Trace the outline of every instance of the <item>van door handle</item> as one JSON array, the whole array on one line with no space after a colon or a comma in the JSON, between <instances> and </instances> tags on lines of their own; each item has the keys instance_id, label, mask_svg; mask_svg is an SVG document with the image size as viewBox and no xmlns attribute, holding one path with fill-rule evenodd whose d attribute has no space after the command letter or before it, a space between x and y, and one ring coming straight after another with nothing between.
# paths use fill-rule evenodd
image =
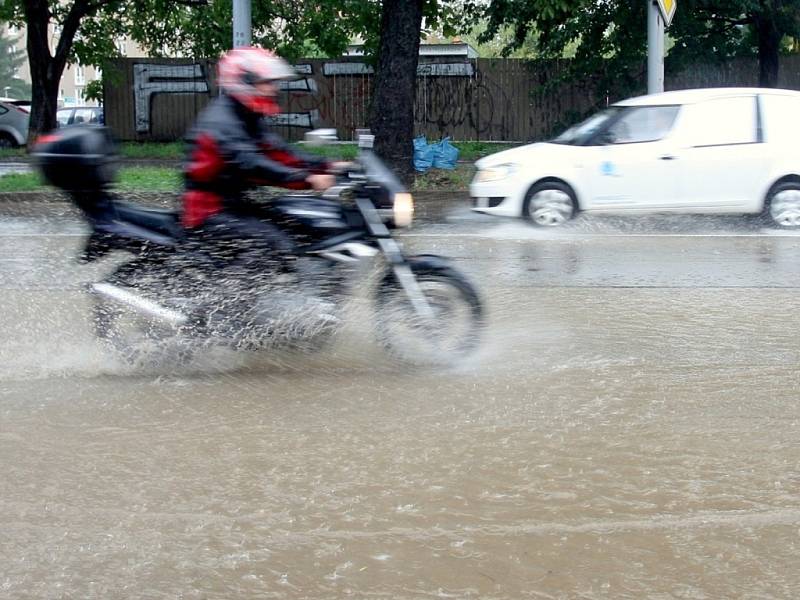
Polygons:
<instances>
[{"instance_id":1,"label":"van door handle","mask_svg":"<svg viewBox=\"0 0 800 600\"><path fill-rule=\"evenodd\" d=\"M670 154L665 154L659 157L662 160L676 160L677 158L677 156Z\"/></svg>"}]
</instances>

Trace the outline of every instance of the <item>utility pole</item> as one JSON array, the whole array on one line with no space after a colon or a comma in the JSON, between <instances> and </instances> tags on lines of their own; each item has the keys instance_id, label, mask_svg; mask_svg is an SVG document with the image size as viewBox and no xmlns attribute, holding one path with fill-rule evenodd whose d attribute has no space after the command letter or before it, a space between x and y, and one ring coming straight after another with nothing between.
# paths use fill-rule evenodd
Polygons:
<instances>
[{"instance_id":1,"label":"utility pole","mask_svg":"<svg viewBox=\"0 0 800 600\"><path fill-rule=\"evenodd\" d=\"M251 46L251 0L233 0L233 47Z\"/></svg>"},{"instance_id":2,"label":"utility pole","mask_svg":"<svg viewBox=\"0 0 800 600\"><path fill-rule=\"evenodd\" d=\"M664 23L661 12L656 0L645 0L648 5L648 28L647 32L648 46L647 92L650 94L659 93L664 91Z\"/></svg>"},{"instance_id":3,"label":"utility pole","mask_svg":"<svg viewBox=\"0 0 800 600\"><path fill-rule=\"evenodd\" d=\"M677 0L645 0L647 4L648 26L647 34L648 42L648 94L664 92L664 66L665 44L665 30L670 24L677 8Z\"/></svg>"}]
</instances>

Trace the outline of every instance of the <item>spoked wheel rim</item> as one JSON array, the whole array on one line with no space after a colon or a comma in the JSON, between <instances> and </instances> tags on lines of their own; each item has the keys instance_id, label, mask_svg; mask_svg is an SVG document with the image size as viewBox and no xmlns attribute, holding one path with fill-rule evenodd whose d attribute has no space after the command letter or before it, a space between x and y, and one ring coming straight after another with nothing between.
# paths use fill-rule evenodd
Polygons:
<instances>
[{"instance_id":1,"label":"spoked wheel rim","mask_svg":"<svg viewBox=\"0 0 800 600\"><path fill-rule=\"evenodd\" d=\"M769 211L772 219L775 223L783 227L790 228L796 228L800 227L800 189L788 189L779 192L774 195L770 203Z\"/></svg>"},{"instance_id":2,"label":"spoked wheel rim","mask_svg":"<svg viewBox=\"0 0 800 600\"><path fill-rule=\"evenodd\" d=\"M442 366L456 363L467 357L477 346L480 324L480 309L464 290L448 278L429 275L418 277L418 283L433 312L433 318L426 318L417 314L402 288L397 287L383 297L379 310L379 327L381 336L392 354L406 363L421 365Z\"/></svg>"},{"instance_id":3,"label":"spoked wheel rim","mask_svg":"<svg viewBox=\"0 0 800 600\"><path fill-rule=\"evenodd\" d=\"M574 211L574 206L572 198L567 192L557 189L544 189L537 192L530 197L528 205L528 214L532 221L538 225L548 227L560 226L565 223L571 218Z\"/></svg>"}]
</instances>

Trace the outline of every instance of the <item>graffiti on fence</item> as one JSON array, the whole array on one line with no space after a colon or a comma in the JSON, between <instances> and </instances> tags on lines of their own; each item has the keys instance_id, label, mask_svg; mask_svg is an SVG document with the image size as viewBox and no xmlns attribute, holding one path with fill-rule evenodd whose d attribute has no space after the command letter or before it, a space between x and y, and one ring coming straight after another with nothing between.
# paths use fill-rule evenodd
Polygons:
<instances>
[{"instance_id":1,"label":"graffiti on fence","mask_svg":"<svg viewBox=\"0 0 800 600\"><path fill-rule=\"evenodd\" d=\"M472 77L474 74L473 64L460 62L461 63L436 63L422 64L417 66L417 76L423 76L454 77Z\"/></svg>"},{"instance_id":2,"label":"graffiti on fence","mask_svg":"<svg viewBox=\"0 0 800 600\"><path fill-rule=\"evenodd\" d=\"M142 63L133 65L133 83L135 128L137 132L149 132L151 125L151 99L156 94L209 94L209 87L201 64L177 65L151 64Z\"/></svg>"},{"instance_id":3,"label":"graffiti on fence","mask_svg":"<svg viewBox=\"0 0 800 600\"><path fill-rule=\"evenodd\" d=\"M318 110L314 109L304 112L294 112L280 113L268 119L271 124L276 126L293 127L311 129L318 126L320 122L320 114Z\"/></svg>"},{"instance_id":4,"label":"graffiti on fence","mask_svg":"<svg viewBox=\"0 0 800 600\"><path fill-rule=\"evenodd\" d=\"M370 75L374 73L374 69L365 63L357 62L331 62L323 64L323 75L328 76L359 75Z\"/></svg>"},{"instance_id":5,"label":"graffiti on fence","mask_svg":"<svg viewBox=\"0 0 800 600\"><path fill-rule=\"evenodd\" d=\"M473 70L471 64L463 63L464 70L465 79L457 80L436 76L425 79L424 84L420 86L415 103L415 120L426 130L431 126L435 127L439 135L450 134L459 129L474 132L479 135L487 133L498 125L494 120L499 108L507 108L509 104L509 96L506 90L486 77L484 72Z\"/></svg>"},{"instance_id":6,"label":"graffiti on fence","mask_svg":"<svg viewBox=\"0 0 800 600\"><path fill-rule=\"evenodd\" d=\"M559 63L545 64L509 59L462 60L456 57L438 57L418 65L418 89L415 101L415 131L430 136L447 134L462 139L507 140L530 140L549 135L593 108L599 97L593 87L585 81L545 87L564 67ZM122 140L175 139L182 128L192 121L211 95L216 94L212 63L199 59L193 64L151 59L123 59L115 59L126 78L126 85L106 85L105 94L109 124ZM288 139L298 139L306 129L316 127L336 127L343 139L366 125L369 117L373 69L367 63L343 57L334 60L304 59L294 67L302 77L281 85L281 104L286 112L274 121ZM738 59L732 63L708 65L689 73L671 75L667 87L674 89L719 85L740 84L755 72L751 59ZM782 57L782 87L800 89L800 57ZM152 101L157 94L197 95L197 100L175 98L165 102Z\"/></svg>"},{"instance_id":7,"label":"graffiti on fence","mask_svg":"<svg viewBox=\"0 0 800 600\"><path fill-rule=\"evenodd\" d=\"M505 74L504 65L483 66L477 61L422 62L417 68L419 83L414 109L417 130L432 135L455 135L465 139L478 136L488 139L516 139L531 122L525 103L520 101L522 80L515 74ZM304 130L320 127L336 127L343 139L367 125L374 69L366 62L347 60L308 60L294 66L299 78L280 83L282 113L271 119L273 125L282 129L287 138L296 139ZM133 123L125 125L128 136L137 139L163 135L162 119L171 119L173 123L190 123L205 101L187 105L155 105L152 98L157 94L212 95L216 93L213 77L213 63L199 61L193 64L172 64L130 61L133 87ZM123 90L111 89L107 101L111 105L127 94ZM154 118L161 133L153 133Z\"/></svg>"}]
</instances>

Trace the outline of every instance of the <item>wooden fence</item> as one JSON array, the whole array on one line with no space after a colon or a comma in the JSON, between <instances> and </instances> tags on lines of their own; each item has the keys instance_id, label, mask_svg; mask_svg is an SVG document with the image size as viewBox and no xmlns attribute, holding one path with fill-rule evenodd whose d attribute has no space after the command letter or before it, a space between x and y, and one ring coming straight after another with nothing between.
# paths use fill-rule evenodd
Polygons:
<instances>
[{"instance_id":1,"label":"wooden fence","mask_svg":"<svg viewBox=\"0 0 800 600\"><path fill-rule=\"evenodd\" d=\"M415 108L416 133L432 138L450 136L456 140L521 141L540 139L557 131L607 99L591 86L580 83L545 89L544 84L556 77L564 63L541 64L517 59L439 60L419 64L417 94ZM117 60L107 71L104 94L106 122L120 139L131 141L163 141L180 139L203 107L217 94L213 60L135 58ZM372 78L372 68L356 58L301 60L295 66L304 78L283 85L280 101L285 111L275 119L275 128L289 140L298 140L311 128L335 127L341 140L354 139L355 130L366 127ZM758 69L755 59L736 59L721 64L696 66L680 75L666 77L665 89L742 85L757 85ZM780 87L800 90L800 56L782 58Z\"/></svg>"}]
</instances>

